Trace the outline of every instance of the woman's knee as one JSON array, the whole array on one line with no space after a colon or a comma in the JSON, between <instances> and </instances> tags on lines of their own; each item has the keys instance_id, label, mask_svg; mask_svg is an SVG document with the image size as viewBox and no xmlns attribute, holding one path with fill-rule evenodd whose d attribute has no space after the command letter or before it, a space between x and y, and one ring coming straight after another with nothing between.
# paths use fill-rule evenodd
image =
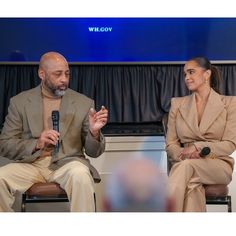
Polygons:
<instances>
[{"instance_id":1,"label":"woman's knee","mask_svg":"<svg viewBox=\"0 0 236 236\"><path fill-rule=\"evenodd\" d=\"M172 173L174 170L184 171L188 170L192 170L193 168L193 163L192 165L193 160L187 159L182 161L181 161L175 164L174 165L171 169Z\"/></svg>"}]
</instances>

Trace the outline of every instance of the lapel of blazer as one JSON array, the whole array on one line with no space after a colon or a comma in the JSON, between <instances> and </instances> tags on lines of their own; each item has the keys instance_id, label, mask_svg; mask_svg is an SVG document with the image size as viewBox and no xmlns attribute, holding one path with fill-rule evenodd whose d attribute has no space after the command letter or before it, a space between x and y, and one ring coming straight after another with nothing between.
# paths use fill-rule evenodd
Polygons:
<instances>
[{"instance_id":1,"label":"lapel of blazer","mask_svg":"<svg viewBox=\"0 0 236 236\"><path fill-rule=\"evenodd\" d=\"M39 137L41 133L43 130L43 122L42 105L42 101L41 90L40 86L38 86L34 89L33 89L31 94L28 98L28 104L25 105L26 116L28 120L29 127L31 131L33 137Z\"/></svg>"},{"instance_id":2,"label":"lapel of blazer","mask_svg":"<svg viewBox=\"0 0 236 236\"><path fill-rule=\"evenodd\" d=\"M40 85L33 90L32 91L31 96L28 97L28 103L25 107L26 112L26 116L28 120L29 126L33 137L39 137L41 133L43 130L43 114L42 110L43 110L42 104L43 104ZM60 138L62 139L66 132L70 124L74 117L75 110L75 106L74 105L75 101L71 100L69 91L67 91L63 97L61 102L60 111L60 119L59 123L60 133Z\"/></svg>"},{"instance_id":3,"label":"lapel of blazer","mask_svg":"<svg viewBox=\"0 0 236 236\"><path fill-rule=\"evenodd\" d=\"M76 111L74 103L76 102L72 99L71 98L69 88L63 97L61 102L60 111L60 120L59 124L60 134L60 139L62 139L66 133L70 124L72 121L73 120L75 111Z\"/></svg>"},{"instance_id":4,"label":"lapel of blazer","mask_svg":"<svg viewBox=\"0 0 236 236\"><path fill-rule=\"evenodd\" d=\"M211 125L217 118L224 109L225 108L224 104L221 99L221 96L212 89L211 90L211 91L202 117L199 127L201 133L204 134Z\"/></svg>"},{"instance_id":5,"label":"lapel of blazer","mask_svg":"<svg viewBox=\"0 0 236 236\"><path fill-rule=\"evenodd\" d=\"M190 129L197 135L201 135L199 131L198 123L196 106L195 99L195 95L194 93L189 96L187 96L184 98L184 102L181 105L179 109L180 113L181 113L182 117L187 124Z\"/></svg>"}]
</instances>

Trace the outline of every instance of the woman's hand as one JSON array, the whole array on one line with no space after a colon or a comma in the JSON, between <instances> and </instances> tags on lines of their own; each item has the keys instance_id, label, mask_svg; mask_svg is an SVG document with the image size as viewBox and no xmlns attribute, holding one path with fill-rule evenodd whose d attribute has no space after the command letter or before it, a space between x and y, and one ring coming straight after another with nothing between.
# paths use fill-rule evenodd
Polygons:
<instances>
[{"instance_id":1,"label":"woman's hand","mask_svg":"<svg viewBox=\"0 0 236 236\"><path fill-rule=\"evenodd\" d=\"M193 144L192 146L186 147L181 151L178 157L180 160L191 159L200 159L201 157L199 155L199 150L197 150L197 149Z\"/></svg>"}]
</instances>

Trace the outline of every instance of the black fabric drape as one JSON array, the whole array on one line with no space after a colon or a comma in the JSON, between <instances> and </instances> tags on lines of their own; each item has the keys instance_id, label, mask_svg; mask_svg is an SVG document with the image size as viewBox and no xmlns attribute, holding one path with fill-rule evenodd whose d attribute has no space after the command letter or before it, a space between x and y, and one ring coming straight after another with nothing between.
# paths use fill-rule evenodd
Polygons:
<instances>
[{"instance_id":1,"label":"black fabric drape","mask_svg":"<svg viewBox=\"0 0 236 236\"><path fill-rule=\"evenodd\" d=\"M40 82L37 76L37 68L36 66L26 65L0 65L0 127L2 126L6 116L9 103L11 97L23 91L34 87L40 83Z\"/></svg>"},{"instance_id":2,"label":"black fabric drape","mask_svg":"<svg viewBox=\"0 0 236 236\"><path fill-rule=\"evenodd\" d=\"M135 123L156 122L160 121L164 113L168 112L170 105L170 99L174 96L183 96L189 94L184 84L183 71L183 65L176 65L70 65L71 72L70 87L75 90L82 93L95 100L97 110L104 104L109 110L109 123ZM37 73L38 65L6 65L2 64L0 67L0 124L3 124L9 103L9 99L20 92L37 86L40 82ZM221 88L222 94L229 95L236 95L236 65L230 64L218 65L222 75L222 84Z\"/></svg>"}]
</instances>

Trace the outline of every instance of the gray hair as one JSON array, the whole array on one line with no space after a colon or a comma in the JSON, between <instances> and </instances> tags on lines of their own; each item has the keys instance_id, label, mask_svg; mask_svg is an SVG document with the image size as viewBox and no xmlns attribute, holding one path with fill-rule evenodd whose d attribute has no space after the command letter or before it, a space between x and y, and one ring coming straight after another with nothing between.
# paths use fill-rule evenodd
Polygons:
<instances>
[{"instance_id":1,"label":"gray hair","mask_svg":"<svg viewBox=\"0 0 236 236\"><path fill-rule=\"evenodd\" d=\"M114 212L162 212L167 211L167 183L166 178L163 173L161 173L157 165L152 160L145 158L133 158L119 165L112 174L111 178L109 180L106 190L106 195L110 210Z\"/></svg>"}]
</instances>

